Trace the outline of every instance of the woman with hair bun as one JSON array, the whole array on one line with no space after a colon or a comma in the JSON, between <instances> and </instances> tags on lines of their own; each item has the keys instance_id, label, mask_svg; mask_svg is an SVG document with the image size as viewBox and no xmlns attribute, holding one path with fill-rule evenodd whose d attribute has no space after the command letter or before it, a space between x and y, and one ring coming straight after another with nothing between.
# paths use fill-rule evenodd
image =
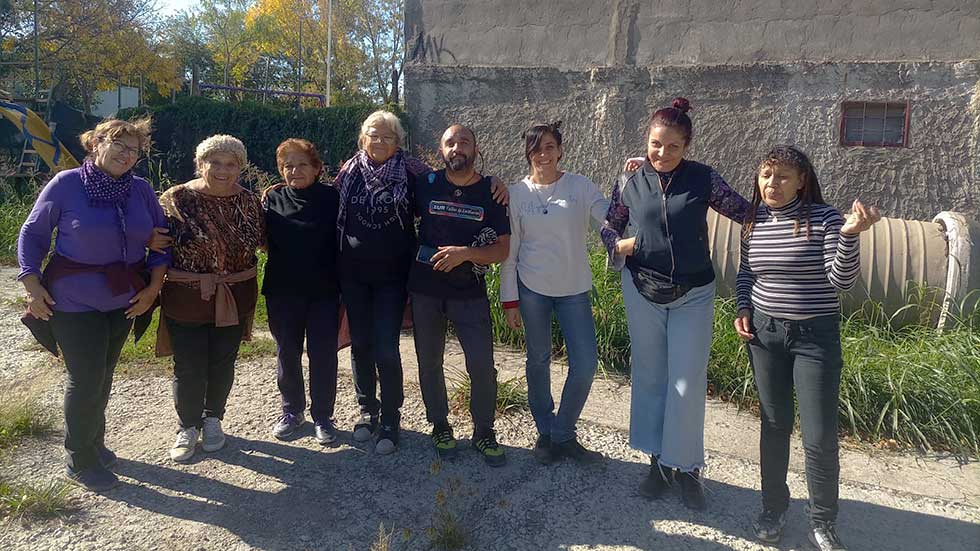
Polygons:
<instances>
[{"instance_id":1,"label":"woman with hair bun","mask_svg":"<svg viewBox=\"0 0 980 551\"><path fill-rule=\"evenodd\" d=\"M526 371L530 406L539 435L532 454L540 463L549 464L566 457L579 462L592 462L602 459L601 454L584 448L576 439L576 423L588 397L598 361L596 338L590 295L592 280L586 239L590 221L599 229L609 205L596 185L586 177L560 170L558 166L563 154L561 122L536 124L524 132L525 156L531 174L510 188L511 241L509 258L501 267L501 299L509 326L517 331L523 325L527 350ZM552 344L551 319L556 314L567 348L569 368L557 413L551 394L550 367Z\"/></svg>"},{"instance_id":2,"label":"woman with hair bun","mask_svg":"<svg viewBox=\"0 0 980 551\"><path fill-rule=\"evenodd\" d=\"M705 465L703 438L707 368L712 334L715 279L708 243L706 216L708 207L741 224L750 205L712 167L683 158L693 137L689 101L678 96L671 105L652 114L647 135L647 155L638 171L621 175L614 186L602 236L613 268L622 271L622 288L631 340L631 372L632 380L630 446L651 455L651 470L640 486L641 495L657 500L673 479L679 482L685 506L698 510L705 506L700 474Z\"/></svg>"}]
</instances>

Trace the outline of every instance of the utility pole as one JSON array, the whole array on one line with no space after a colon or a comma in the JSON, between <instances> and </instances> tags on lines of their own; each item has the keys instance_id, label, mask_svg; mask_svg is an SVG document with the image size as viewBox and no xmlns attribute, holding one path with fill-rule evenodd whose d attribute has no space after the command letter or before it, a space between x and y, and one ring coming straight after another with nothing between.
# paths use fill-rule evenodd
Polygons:
<instances>
[{"instance_id":1,"label":"utility pole","mask_svg":"<svg viewBox=\"0 0 980 551\"><path fill-rule=\"evenodd\" d=\"M332 50L332 0L328 0L327 27L327 40L328 44L327 59L326 82L326 105L328 108L331 104L331 72Z\"/></svg>"},{"instance_id":2,"label":"utility pole","mask_svg":"<svg viewBox=\"0 0 980 551\"><path fill-rule=\"evenodd\" d=\"M34 72L34 97L38 98L40 94L39 46L38 4L38 0L34 0L33 5L33 42L34 50L33 54Z\"/></svg>"}]
</instances>

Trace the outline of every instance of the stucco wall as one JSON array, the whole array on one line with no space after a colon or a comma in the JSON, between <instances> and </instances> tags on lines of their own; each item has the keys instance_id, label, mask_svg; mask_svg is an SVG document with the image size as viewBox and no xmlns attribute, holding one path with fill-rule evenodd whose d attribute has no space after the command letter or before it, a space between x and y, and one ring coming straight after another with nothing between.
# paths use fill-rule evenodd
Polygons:
<instances>
[{"instance_id":1,"label":"stucco wall","mask_svg":"<svg viewBox=\"0 0 980 551\"><path fill-rule=\"evenodd\" d=\"M814 17L836 31L806 40L807 61L766 58L774 52L790 51L778 42L799 32L808 12L780 11L779 6L798 2L731 2L740 8L728 14L707 9L716 2L577 2L446 2L439 0L412 0L407 5L406 33L420 39L405 73L405 96L415 144L434 149L440 132L452 122L462 122L476 129L487 163L484 171L514 180L526 172L519 134L531 121L563 119L566 130L565 168L588 175L607 188L627 155L642 155L645 125L651 111L681 94L692 100L695 137L689 157L712 165L738 189L749 193L757 159L774 143L799 144L814 160L828 201L844 209L858 196L881 206L889 216L926 219L945 209L978 215L980 208L980 2L821 2L822 11ZM842 101L909 101L911 108L909 148L844 147L838 144ZM634 36L666 16L754 23L761 46L718 53L706 44L724 42L724 30L719 27L714 38L692 31L655 49L652 34L623 42L608 28L628 22ZM836 14L874 19L886 29L897 25L903 39L872 41L860 27L847 30ZM865 58L879 61L829 61L849 51L851 60ZM521 42L511 31L522 28L532 37ZM926 3L935 9L925 11L907 6ZM888 62L889 57L932 60ZM762 23L763 11L774 22Z\"/></svg>"}]
</instances>

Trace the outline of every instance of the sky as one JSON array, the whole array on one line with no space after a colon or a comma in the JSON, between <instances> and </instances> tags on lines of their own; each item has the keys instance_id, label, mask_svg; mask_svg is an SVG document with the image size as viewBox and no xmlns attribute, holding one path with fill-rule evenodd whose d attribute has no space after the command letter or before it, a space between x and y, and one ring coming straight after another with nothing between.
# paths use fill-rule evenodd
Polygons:
<instances>
[{"instance_id":1,"label":"sky","mask_svg":"<svg viewBox=\"0 0 980 551\"><path fill-rule=\"evenodd\" d=\"M156 0L160 10L161 15L169 15L188 8L197 4L197 0Z\"/></svg>"}]
</instances>

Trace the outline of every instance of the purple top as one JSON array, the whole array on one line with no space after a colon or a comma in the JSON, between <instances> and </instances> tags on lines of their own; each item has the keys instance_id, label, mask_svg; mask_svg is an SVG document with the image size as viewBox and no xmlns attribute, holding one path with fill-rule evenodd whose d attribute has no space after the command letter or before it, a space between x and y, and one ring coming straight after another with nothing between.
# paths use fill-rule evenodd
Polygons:
<instances>
[{"instance_id":1,"label":"purple top","mask_svg":"<svg viewBox=\"0 0 980 551\"><path fill-rule=\"evenodd\" d=\"M21 269L18 280L30 274L41 275L41 266L50 248L52 232L57 229L54 252L78 263L101 265L122 261L121 236L117 214L114 208L90 206L81 181L81 168L59 172L41 191L30 214L21 229L18 241L18 259ZM135 177L126 207L126 263L135 263L145 258L149 268L170 264L170 255L150 251L148 258L146 246L155 227L168 228L163 211L150 184L142 178ZM112 296L108 288L105 274L83 273L60 278L47 289L55 301L54 310L68 312L95 311L108 311L128 307L134 291Z\"/></svg>"},{"instance_id":2,"label":"purple top","mask_svg":"<svg viewBox=\"0 0 980 551\"><path fill-rule=\"evenodd\" d=\"M749 209L749 202L730 187L716 171L711 170L710 174L711 182L711 190L708 202L709 206L720 214L738 223L742 223ZM600 231L601 239L611 260L616 243L621 238L628 224L630 216L629 208L622 201L620 185L618 178L612 190L610 203L605 222Z\"/></svg>"}]
</instances>

